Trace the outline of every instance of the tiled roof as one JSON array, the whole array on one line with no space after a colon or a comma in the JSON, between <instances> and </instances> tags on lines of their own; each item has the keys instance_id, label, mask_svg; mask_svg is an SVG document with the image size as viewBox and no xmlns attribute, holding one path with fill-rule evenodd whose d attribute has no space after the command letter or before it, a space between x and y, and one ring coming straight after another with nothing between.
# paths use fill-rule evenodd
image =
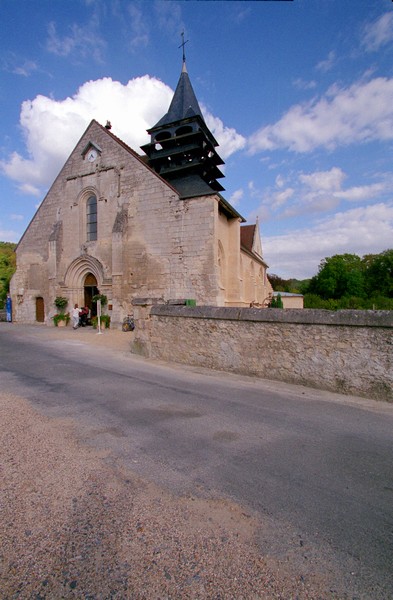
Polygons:
<instances>
[{"instance_id":1,"label":"tiled roof","mask_svg":"<svg viewBox=\"0 0 393 600\"><path fill-rule=\"evenodd\" d=\"M253 245L256 225L254 224L252 225L245 225L241 226L240 230L241 240L241 244L244 248L250 252L253 252Z\"/></svg>"}]
</instances>

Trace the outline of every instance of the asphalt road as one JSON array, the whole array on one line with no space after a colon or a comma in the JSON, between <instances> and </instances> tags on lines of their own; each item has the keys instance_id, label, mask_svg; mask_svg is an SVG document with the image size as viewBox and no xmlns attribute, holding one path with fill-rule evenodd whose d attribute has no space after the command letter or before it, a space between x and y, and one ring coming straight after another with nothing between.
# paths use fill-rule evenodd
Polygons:
<instances>
[{"instance_id":1,"label":"asphalt road","mask_svg":"<svg viewBox=\"0 0 393 600\"><path fill-rule=\"evenodd\" d=\"M156 363L93 345L91 333L86 332L86 342L45 336L45 328L23 327L0 323L0 383L2 391L14 393L30 400L36 408L48 415L75 418L78 434L86 443L112 449L111 460L123 462L138 474L180 494L194 494L206 497L229 497L260 518L261 526L257 533L259 546L264 554L277 558L298 571L327 573L337 597L378 599L393 599L393 405L273 382Z\"/></svg>"}]
</instances>

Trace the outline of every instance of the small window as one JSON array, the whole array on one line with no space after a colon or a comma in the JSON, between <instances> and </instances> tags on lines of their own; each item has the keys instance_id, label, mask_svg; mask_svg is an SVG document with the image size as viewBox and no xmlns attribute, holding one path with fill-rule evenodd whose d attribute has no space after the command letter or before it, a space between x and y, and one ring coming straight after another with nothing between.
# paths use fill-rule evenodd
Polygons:
<instances>
[{"instance_id":1,"label":"small window","mask_svg":"<svg viewBox=\"0 0 393 600\"><path fill-rule=\"evenodd\" d=\"M92 241L97 240L97 200L94 195L89 197L87 201L86 207L87 225L87 241Z\"/></svg>"}]
</instances>

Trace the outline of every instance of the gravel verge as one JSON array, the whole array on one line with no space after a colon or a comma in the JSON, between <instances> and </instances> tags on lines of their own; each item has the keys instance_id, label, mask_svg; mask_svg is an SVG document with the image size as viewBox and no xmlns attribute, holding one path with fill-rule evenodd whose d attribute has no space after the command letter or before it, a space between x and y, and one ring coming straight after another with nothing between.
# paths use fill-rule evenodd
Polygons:
<instances>
[{"instance_id":1,"label":"gravel verge","mask_svg":"<svg viewBox=\"0 0 393 600\"><path fill-rule=\"evenodd\" d=\"M259 525L254 516L245 513L240 506L225 500L207 500L194 497L180 498L141 479L127 469L112 465L107 459L108 453L85 446L75 435L72 421L49 418L40 414L24 399L0 393L0 440L2 457L0 499L0 595L3 600L68 598L101 599L248 599L320 599L337 597L326 591L325 582L292 575L284 566L260 556L253 537Z\"/></svg>"}]
</instances>

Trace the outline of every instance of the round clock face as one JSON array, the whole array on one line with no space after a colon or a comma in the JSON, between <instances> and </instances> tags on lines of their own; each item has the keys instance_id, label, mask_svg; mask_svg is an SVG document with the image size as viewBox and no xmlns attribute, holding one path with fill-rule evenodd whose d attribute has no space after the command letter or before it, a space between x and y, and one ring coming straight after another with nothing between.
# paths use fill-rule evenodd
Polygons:
<instances>
[{"instance_id":1,"label":"round clock face","mask_svg":"<svg viewBox=\"0 0 393 600\"><path fill-rule=\"evenodd\" d=\"M87 155L87 158L89 162L93 162L97 157L98 155L97 151L93 148L91 149L90 149Z\"/></svg>"}]
</instances>

